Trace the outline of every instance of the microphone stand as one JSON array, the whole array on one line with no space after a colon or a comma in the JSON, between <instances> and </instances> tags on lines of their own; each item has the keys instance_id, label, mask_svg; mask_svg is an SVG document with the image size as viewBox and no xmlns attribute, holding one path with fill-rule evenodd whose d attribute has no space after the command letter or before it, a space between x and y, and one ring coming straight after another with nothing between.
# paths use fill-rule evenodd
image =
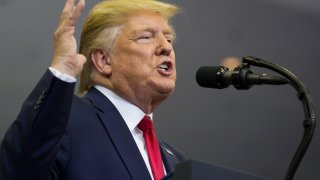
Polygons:
<instances>
[{"instance_id":1,"label":"microphone stand","mask_svg":"<svg viewBox=\"0 0 320 180\"><path fill-rule=\"evenodd\" d=\"M308 90L300 80L291 72L282 66L265 61L265 60L250 56L244 56L242 62L248 64L246 65L251 65L266 68L274 71L280 74L289 80L291 85L297 90L299 100L302 102L304 110L305 119L303 123L304 129L304 133L302 139L298 148L292 159L286 174L285 180L292 180L299 165L301 161L311 142L315 129L316 124L315 119L316 115L313 108L311 95Z\"/></svg>"}]
</instances>

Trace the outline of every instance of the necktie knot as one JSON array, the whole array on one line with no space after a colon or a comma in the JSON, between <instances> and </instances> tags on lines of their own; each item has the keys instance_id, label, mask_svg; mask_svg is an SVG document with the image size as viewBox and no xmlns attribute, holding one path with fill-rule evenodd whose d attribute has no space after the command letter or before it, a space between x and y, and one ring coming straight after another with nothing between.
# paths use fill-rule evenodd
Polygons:
<instances>
[{"instance_id":1,"label":"necktie knot","mask_svg":"<svg viewBox=\"0 0 320 180\"><path fill-rule=\"evenodd\" d=\"M153 129L154 128L153 123L150 118L149 116L144 116L144 118L139 122L138 127L143 133L149 132L148 131L149 129Z\"/></svg>"}]
</instances>

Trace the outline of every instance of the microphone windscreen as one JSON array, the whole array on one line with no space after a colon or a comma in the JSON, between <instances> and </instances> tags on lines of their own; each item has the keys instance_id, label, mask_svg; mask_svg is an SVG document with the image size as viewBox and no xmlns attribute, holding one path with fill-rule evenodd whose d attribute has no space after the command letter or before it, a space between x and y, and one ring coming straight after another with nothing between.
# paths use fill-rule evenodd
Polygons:
<instances>
[{"instance_id":1,"label":"microphone windscreen","mask_svg":"<svg viewBox=\"0 0 320 180\"><path fill-rule=\"evenodd\" d=\"M220 71L222 67L218 66L203 66L198 69L196 73L196 80L199 86L200 85L201 87L212 88L222 88L218 85L220 84L218 81L218 77L217 73L220 72Z\"/></svg>"}]
</instances>

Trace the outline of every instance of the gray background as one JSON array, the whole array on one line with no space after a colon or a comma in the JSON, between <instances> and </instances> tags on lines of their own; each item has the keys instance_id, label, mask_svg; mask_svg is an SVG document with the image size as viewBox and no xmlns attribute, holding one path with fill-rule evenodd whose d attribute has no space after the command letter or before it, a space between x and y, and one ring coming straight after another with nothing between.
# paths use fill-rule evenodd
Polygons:
<instances>
[{"instance_id":1,"label":"gray background","mask_svg":"<svg viewBox=\"0 0 320 180\"><path fill-rule=\"evenodd\" d=\"M178 70L178 80L175 94L160 107L155 114L158 134L183 152L188 157L222 165L248 172L272 179L283 179L288 166L302 136L303 129L302 124L304 117L301 103L297 98L295 90L289 86L256 86L247 91L239 91L231 87L224 90L207 89L199 87L195 81L195 72L202 65L218 65L223 58L230 56L236 56L240 58L245 55L253 55L284 66L296 74L310 90L313 98L316 111L319 115L320 89L317 72L320 67L320 1L316 0L209 0L176 0L170 1L182 6L183 12L174 18L173 22L176 28L178 37L176 47ZM0 93L0 138L4 135L5 131L14 120L22 103L50 63L53 52L53 39L52 35L56 27L64 1L40 0L0 0L0 80L1 84ZM317 125L317 131L310 147L297 172L295 179L303 179L314 180L320 178L320 158L319 129ZM97 0L88 0L83 18ZM252 68L257 72L269 72L260 68ZM77 37L79 37L80 26L77 26Z\"/></svg>"}]
</instances>

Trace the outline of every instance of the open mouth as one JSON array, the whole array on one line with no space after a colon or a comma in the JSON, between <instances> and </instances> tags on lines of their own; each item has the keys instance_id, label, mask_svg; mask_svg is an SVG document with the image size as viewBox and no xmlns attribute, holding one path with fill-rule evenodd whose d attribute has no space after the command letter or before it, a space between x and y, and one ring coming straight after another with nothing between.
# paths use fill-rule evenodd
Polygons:
<instances>
[{"instance_id":1,"label":"open mouth","mask_svg":"<svg viewBox=\"0 0 320 180\"><path fill-rule=\"evenodd\" d=\"M172 63L170 62L164 62L158 66L158 69L162 72L171 72L172 68Z\"/></svg>"}]
</instances>

